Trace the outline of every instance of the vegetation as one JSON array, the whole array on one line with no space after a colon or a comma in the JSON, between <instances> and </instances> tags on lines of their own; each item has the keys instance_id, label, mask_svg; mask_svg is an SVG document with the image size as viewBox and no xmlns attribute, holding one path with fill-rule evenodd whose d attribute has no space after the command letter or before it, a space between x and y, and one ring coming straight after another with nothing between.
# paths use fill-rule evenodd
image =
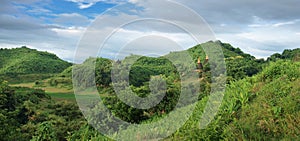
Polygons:
<instances>
[{"instance_id":1,"label":"vegetation","mask_svg":"<svg viewBox=\"0 0 300 141\"><path fill-rule=\"evenodd\" d=\"M75 74L73 77L86 80L94 80L91 76L95 76L96 85L104 104L112 112L111 116L94 122L100 123L105 129L119 132L123 140L154 140L169 132L159 127L155 128L155 132L146 128L138 131L135 127L120 126L109 127L112 115L130 123L145 124L157 122L162 126L175 127L176 123L162 122L169 115L174 117L174 110L180 113L190 109L192 105L180 105L176 108L182 87L201 87L197 101L191 101L196 107L192 115L182 127L164 140L299 140L300 136L299 120L300 112L300 74L299 49L291 50L286 50L281 54L275 54L269 57L266 61L257 59L228 44L217 41L198 45L185 51L191 55L194 63L179 65L175 62L171 62L167 58L178 58L187 59L182 55L186 52L172 52L168 55L156 58L133 55L127 57L123 60L115 61L103 58L89 58L82 64L72 66L66 65L61 71L49 72L52 76L26 83L17 84L9 86L7 81L0 80L0 121L3 128L0 131L0 139L5 140L110 140L91 127L83 117L75 102L75 98L72 89L72 70L85 70L86 73ZM197 59L205 60L206 56L203 47L220 45L224 53L228 76L224 98L219 111L210 124L204 128L200 128L202 114L210 95L211 82L222 78L221 76L211 81L211 67L216 64L204 64L203 70L192 70L199 75L199 83L189 81L181 83L180 69L196 68ZM125 81L121 78L129 64L127 60L136 59L129 70L129 88L119 92L127 94L131 90L139 97L148 97L152 87L161 87L157 93L161 94L166 92L164 98L155 100L160 102L154 107L147 109L138 109L127 105L117 96L113 86L124 86ZM104 117L101 111L105 110L96 103L91 103L93 116L86 119L94 118L99 119ZM44 72L29 72L23 71L22 75L34 75ZM79 84L84 88L88 88L94 85L91 81L85 84ZM111 78L113 66L119 71L113 72L116 78ZM127 135L138 132L140 136L134 137ZM36 51L25 48L19 50L25 50ZM96 69L93 73L93 65ZM180 118L173 121L180 121Z\"/></svg>"}]
</instances>

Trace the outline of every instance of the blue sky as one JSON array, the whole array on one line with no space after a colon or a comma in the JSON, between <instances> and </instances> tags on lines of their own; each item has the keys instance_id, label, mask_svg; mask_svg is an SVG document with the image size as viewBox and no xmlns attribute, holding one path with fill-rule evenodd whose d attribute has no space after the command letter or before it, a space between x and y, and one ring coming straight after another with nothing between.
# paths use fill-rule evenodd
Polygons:
<instances>
[{"instance_id":1,"label":"blue sky","mask_svg":"<svg viewBox=\"0 0 300 141\"><path fill-rule=\"evenodd\" d=\"M0 48L11 48L25 45L39 50L51 52L68 61L72 61L77 45L87 29L96 22L96 17L106 11L118 5L124 5L118 7L116 11L107 12L103 16L102 26L97 30L105 32L115 24L125 19L134 19L152 17L156 17L160 14L159 18L177 17L183 20L179 22L194 28L202 27L187 13L183 13L174 6L163 5L161 1L157 0L0 0ZM265 58L276 52L281 52L285 49L299 48L300 42L300 19L299 0L290 0L275 2L272 0L253 0L249 1L231 0L222 1L214 0L174 0L174 2L184 5L199 14L207 23L215 34L216 39L230 43L236 47L259 58ZM137 41L136 44L129 44L136 47L131 49L139 53L137 50L146 50L150 52L149 48L154 48L160 44L171 45L170 41L163 40L161 42L156 38L152 41L142 36L146 35L165 38L178 42L185 49L191 47L196 44L183 32L160 23L150 22L144 22L130 25L125 28L120 28L115 36L109 42L103 54L109 54L117 52L123 44L127 43L131 39L138 39L137 36L149 41ZM154 49L154 53L166 53L173 49L170 47ZM147 44L143 47L141 43ZM101 22L101 18L97 19Z\"/></svg>"},{"instance_id":2,"label":"blue sky","mask_svg":"<svg viewBox=\"0 0 300 141\"><path fill-rule=\"evenodd\" d=\"M20 5L26 7L26 10L22 11L25 13L31 16L39 18L45 17L49 18L53 18L57 17L52 15L57 14L76 13L83 15L89 18L90 19L94 19L96 15L98 15L100 14L109 8L110 8L116 5L115 3L112 3L98 2L89 7L85 8L80 8L80 6L76 3L70 1L58 0L53 0L47 3L46 5L45 3L41 1L39 5L37 2L37 7L24 4L22 4ZM45 12L42 11L32 12L29 10L39 10L38 8L42 9L40 10L45 10Z\"/></svg>"}]
</instances>

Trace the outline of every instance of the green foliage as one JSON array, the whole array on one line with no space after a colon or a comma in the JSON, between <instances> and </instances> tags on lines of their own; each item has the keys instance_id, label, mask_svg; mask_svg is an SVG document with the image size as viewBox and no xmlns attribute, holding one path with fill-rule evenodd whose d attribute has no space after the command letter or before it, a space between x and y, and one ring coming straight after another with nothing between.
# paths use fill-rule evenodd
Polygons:
<instances>
[{"instance_id":1,"label":"green foliage","mask_svg":"<svg viewBox=\"0 0 300 141\"><path fill-rule=\"evenodd\" d=\"M149 81L151 76L159 75L162 74L167 76L171 74L170 73L176 72L176 69L170 61L165 58L162 57L160 58L142 57L136 61L131 68L129 76L129 80L131 85L138 87L144 85L144 83Z\"/></svg>"},{"instance_id":2,"label":"green foliage","mask_svg":"<svg viewBox=\"0 0 300 141\"><path fill-rule=\"evenodd\" d=\"M261 79L261 81L268 82L273 81L273 80L283 76L284 74L290 81L294 80L300 76L300 69L299 63L293 63L292 61L288 61L280 60L276 62L271 62L269 66L263 70L263 72L259 75L259 79Z\"/></svg>"},{"instance_id":3,"label":"green foliage","mask_svg":"<svg viewBox=\"0 0 300 141\"><path fill-rule=\"evenodd\" d=\"M98 86L99 85L100 85L104 87L108 87L110 85L111 81L111 72L112 62L110 60L102 58L97 58L96 62L95 71L95 80Z\"/></svg>"},{"instance_id":4,"label":"green foliage","mask_svg":"<svg viewBox=\"0 0 300 141\"><path fill-rule=\"evenodd\" d=\"M175 83L172 81L174 83L168 83L169 82L170 82L167 77L166 80L167 78L167 91L164 97L159 104L152 108L145 110L137 109L127 105L127 104L121 101L115 94L111 94L111 96L109 97L103 97L103 102L114 115L122 119L123 120L134 123L139 123L156 115L166 114L173 110L173 109L176 105L178 99L180 95L179 96L180 89L180 85L179 83ZM136 87L132 85L131 88L130 88L120 92L123 93L128 93L129 90L132 90L136 94L141 97L145 97L149 95L150 94L150 90L148 86L149 85L138 87Z\"/></svg>"},{"instance_id":5,"label":"green foliage","mask_svg":"<svg viewBox=\"0 0 300 141\"><path fill-rule=\"evenodd\" d=\"M67 140L74 141L84 141L88 140L93 141L112 141L112 140L99 133L99 132L92 127L87 124L83 125L78 131L76 131L68 136L67 139Z\"/></svg>"},{"instance_id":6,"label":"green foliage","mask_svg":"<svg viewBox=\"0 0 300 141\"><path fill-rule=\"evenodd\" d=\"M53 124L51 122L45 121L46 122L42 122L38 127L36 134L36 136L32 136L34 137L30 140L33 141L49 140L57 141L57 136L54 130Z\"/></svg>"},{"instance_id":7,"label":"green foliage","mask_svg":"<svg viewBox=\"0 0 300 141\"><path fill-rule=\"evenodd\" d=\"M64 87L71 87L72 89L72 80L71 78L61 77L53 77L46 82L49 83L50 86L54 86L58 87L58 86L62 87L66 86Z\"/></svg>"},{"instance_id":8,"label":"green foliage","mask_svg":"<svg viewBox=\"0 0 300 141\"><path fill-rule=\"evenodd\" d=\"M233 57L226 59L226 64L227 74L229 78L229 80L239 80L244 78L248 76L252 76L256 74L262 70L262 66L263 64L258 62L258 61L245 58L237 57Z\"/></svg>"},{"instance_id":9,"label":"green foliage","mask_svg":"<svg viewBox=\"0 0 300 141\"><path fill-rule=\"evenodd\" d=\"M67 77L71 78L72 76L72 72L73 66L71 66L67 68L59 74L56 76L61 77Z\"/></svg>"}]
</instances>

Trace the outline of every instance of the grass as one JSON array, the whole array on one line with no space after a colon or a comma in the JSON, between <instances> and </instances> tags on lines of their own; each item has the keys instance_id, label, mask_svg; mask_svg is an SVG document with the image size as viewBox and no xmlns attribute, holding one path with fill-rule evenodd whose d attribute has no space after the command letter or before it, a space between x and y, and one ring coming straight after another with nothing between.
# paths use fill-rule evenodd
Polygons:
<instances>
[{"instance_id":1,"label":"grass","mask_svg":"<svg viewBox=\"0 0 300 141\"><path fill-rule=\"evenodd\" d=\"M72 89L68 88L60 87L56 87L47 85L41 86L36 86L35 83L21 83L19 84L13 84L10 86L17 87L26 87L30 88L41 89L45 91L48 94L55 100L61 100L76 101L74 93Z\"/></svg>"},{"instance_id":2,"label":"grass","mask_svg":"<svg viewBox=\"0 0 300 141\"><path fill-rule=\"evenodd\" d=\"M74 102L76 102L75 96L74 93L57 93L49 92L46 94L48 94L55 100L66 100Z\"/></svg>"}]
</instances>

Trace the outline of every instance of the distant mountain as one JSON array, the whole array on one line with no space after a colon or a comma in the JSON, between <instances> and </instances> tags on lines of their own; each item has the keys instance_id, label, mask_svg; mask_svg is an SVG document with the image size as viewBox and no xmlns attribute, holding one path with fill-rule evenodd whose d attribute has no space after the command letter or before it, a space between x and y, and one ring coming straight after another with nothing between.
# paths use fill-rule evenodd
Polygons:
<instances>
[{"instance_id":1,"label":"distant mountain","mask_svg":"<svg viewBox=\"0 0 300 141\"><path fill-rule=\"evenodd\" d=\"M72 65L72 64L63 60L59 58L54 54L46 52L36 51L38 50L28 48L24 46L20 48L6 49L0 49L0 74L36 74L55 73L59 73L61 72Z\"/></svg>"}]
</instances>

